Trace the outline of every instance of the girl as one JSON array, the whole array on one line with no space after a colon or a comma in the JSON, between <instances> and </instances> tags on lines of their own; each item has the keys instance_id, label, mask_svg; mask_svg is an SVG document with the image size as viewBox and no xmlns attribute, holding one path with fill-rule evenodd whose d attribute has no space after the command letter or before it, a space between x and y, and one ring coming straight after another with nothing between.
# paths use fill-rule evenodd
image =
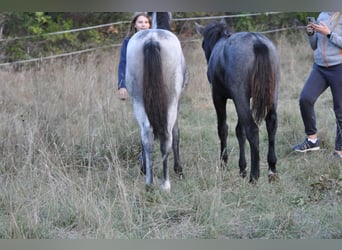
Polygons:
<instances>
[{"instance_id":1,"label":"girl","mask_svg":"<svg viewBox=\"0 0 342 250\"><path fill-rule=\"evenodd\" d=\"M128 95L125 83L126 60L127 43L128 44L130 38L137 32L141 30L148 29L151 27L151 20L147 13L143 12L140 12L135 14L131 22L129 31L127 36L123 40L121 49L120 58L118 69L118 89L119 99L124 100L126 100Z\"/></svg>"}]
</instances>

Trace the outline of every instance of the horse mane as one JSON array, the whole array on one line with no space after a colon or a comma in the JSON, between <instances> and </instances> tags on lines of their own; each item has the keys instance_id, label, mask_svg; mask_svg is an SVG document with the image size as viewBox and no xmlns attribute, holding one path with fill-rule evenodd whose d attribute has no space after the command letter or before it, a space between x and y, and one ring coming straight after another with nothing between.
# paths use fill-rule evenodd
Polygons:
<instances>
[{"instance_id":1,"label":"horse mane","mask_svg":"<svg viewBox=\"0 0 342 250\"><path fill-rule=\"evenodd\" d=\"M220 22L217 21L213 21L206 26L203 30L202 32L202 36L206 38L202 45L206 55L208 61L212 51L212 50L217 42L217 41L223 37L228 37L232 34L225 21L221 20Z\"/></svg>"},{"instance_id":2,"label":"horse mane","mask_svg":"<svg viewBox=\"0 0 342 250\"><path fill-rule=\"evenodd\" d=\"M171 31L171 22L172 16L171 12L148 12L148 13L152 18L152 28L159 29L163 29Z\"/></svg>"}]
</instances>

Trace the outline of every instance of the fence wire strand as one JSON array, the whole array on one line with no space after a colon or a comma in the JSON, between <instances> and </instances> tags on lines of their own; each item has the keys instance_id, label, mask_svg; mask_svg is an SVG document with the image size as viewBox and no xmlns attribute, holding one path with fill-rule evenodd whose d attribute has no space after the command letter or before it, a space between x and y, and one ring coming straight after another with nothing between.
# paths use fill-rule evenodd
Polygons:
<instances>
[{"instance_id":1,"label":"fence wire strand","mask_svg":"<svg viewBox=\"0 0 342 250\"><path fill-rule=\"evenodd\" d=\"M69 56L76 55L93 51L103 49L114 47L120 47L122 44L113 44L111 45L103 46L87 49L65 53L43 57L17 61L4 63L0 64L0 66L6 66L17 65L26 63L42 61L57 58ZM10 38L4 39L0 39L0 43L2 42L6 42L10 41L28 39L38 37L57 35L74 32L78 32L86 30L95 29L110 26L112 25L125 24L129 23L129 21L119 21L121 22L116 22L105 24L74 29L55 32L47 33L39 35L34 35L19 37ZM230 18L251 16L264 15L279 14L283 12L266 12L264 13L259 13L241 14L233 15L211 16L203 17L181 18L176 18L172 21L183 21L206 20L215 19ZM298 26L294 27L281 28L265 31L260 31L260 33L265 33L263 34L279 32L287 30L296 29L301 29L306 27L304 26ZM181 41L181 43L197 42L201 39L191 39L187 40Z\"/></svg>"}]
</instances>

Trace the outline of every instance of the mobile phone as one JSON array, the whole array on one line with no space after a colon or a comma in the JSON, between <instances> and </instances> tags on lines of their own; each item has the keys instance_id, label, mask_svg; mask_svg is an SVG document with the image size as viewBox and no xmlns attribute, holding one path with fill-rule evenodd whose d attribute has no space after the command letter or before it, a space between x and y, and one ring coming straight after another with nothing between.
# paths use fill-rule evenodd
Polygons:
<instances>
[{"instance_id":1,"label":"mobile phone","mask_svg":"<svg viewBox=\"0 0 342 250\"><path fill-rule=\"evenodd\" d=\"M310 23L316 23L316 21L314 17L307 17L307 22Z\"/></svg>"}]
</instances>

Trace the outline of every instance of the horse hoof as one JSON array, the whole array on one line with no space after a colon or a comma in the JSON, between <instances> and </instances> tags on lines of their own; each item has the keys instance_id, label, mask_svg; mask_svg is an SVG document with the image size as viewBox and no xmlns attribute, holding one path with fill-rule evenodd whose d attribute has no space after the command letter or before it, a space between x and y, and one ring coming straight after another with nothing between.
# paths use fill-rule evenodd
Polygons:
<instances>
[{"instance_id":1,"label":"horse hoof","mask_svg":"<svg viewBox=\"0 0 342 250\"><path fill-rule=\"evenodd\" d=\"M153 192L155 189L154 185L150 184L146 184L145 187L146 192L149 193Z\"/></svg>"},{"instance_id":2,"label":"horse hoof","mask_svg":"<svg viewBox=\"0 0 342 250\"><path fill-rule=\"evenodd\" d=\"M221 159L220 166L221 169L225 169L227 166L227 159Z\"/></svg>"},{"instance_id":3,"label":"horse hoof","mask_svg":"<svg viewBox=\"0 0 342 250\"><path fill-rule=\"evenodd\" d=\"M146 175L146 167L142 164L140 164L140 174L142 175Z\"/></svg>"},{"instance_id":4,"label":"horse hoof","mask_svg":"<svg viewBox=\"0 0 342 250\"><path fill-rule=\"evenodd\" d=\"M142 175L146 175L146 169L144 168L140 168L140 174Z\"/></svg>"},{"instance_id":5,"label":"horse hoof","mask_svg":"<svg viewBox=\"0 0 342 250\"><path fill-rule=\"evenodd\" d=\"M184 175L181 171L179 174L179 179L182 180L186 177Z\"/></svg>"},{"instance_id":6,"label":"horse hoof","mask_svg":"<svg viewBox=\"0 0 342 250\"><path fill-rule=\"evenodd\" d=\"M166 181L162 183L161 188L162 190L166 192L170 192L171 188L171 184L170 181Z\"/></svg>"},{"instance_id":7,"label":"horse hoof","mask_svg":"<svg viewBox=\"0 0 342 250\"><path fill-rule=\"evenodd\" d=\"M249 181L250 184L254 186L255 185L257 184L258 181L259 180L254 177L251 177Z\"/></svg>"},{"instance_id":8,"label":"horse hoof","mask_svg":"<svg viewBox=\"0 0 342 250\"><path fill-rule=\"evenodd\" d=\"M268 175L268 179L269 183L275 182L279 180L280 179L278 175L278 173L270 171L269 171Z\"/></svg>"},{"instance_id":9,"label":"horse hoof","mask_svg":"<svg viewBox=\"0 0 342 250\"><path fill-rule=\"evenodd\" d=\"M245 170L243 171L241 171L240 174L241 177L244 178L247 176L247 171Z\"/></svg>"}]
</instances>

